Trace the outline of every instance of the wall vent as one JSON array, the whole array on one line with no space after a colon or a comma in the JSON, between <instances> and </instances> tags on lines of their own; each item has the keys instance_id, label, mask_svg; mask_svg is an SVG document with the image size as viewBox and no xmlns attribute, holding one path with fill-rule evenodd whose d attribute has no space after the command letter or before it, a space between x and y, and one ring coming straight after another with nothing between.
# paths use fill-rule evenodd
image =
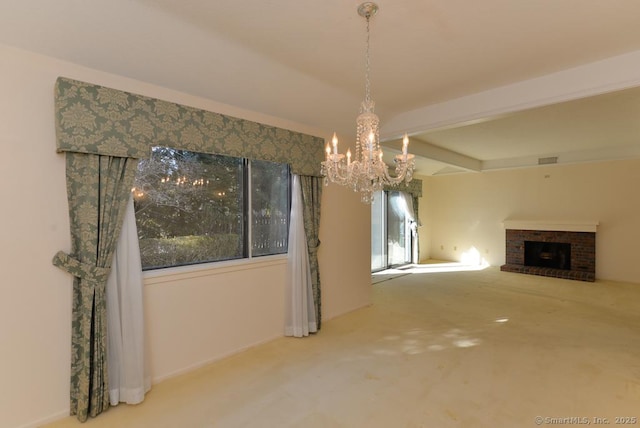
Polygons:
<instances>
[{"instance_id":1,"label":"wall vent","mask_svg":"<svg viewBox=\"0 0 640 428\"><path fill-rule=\"evenodd\" d=\"M556 164L558 160L558 157L546 157L542 158L538 158L538 164L541 165L552 164Z\"/></svg>"}]
</instances>

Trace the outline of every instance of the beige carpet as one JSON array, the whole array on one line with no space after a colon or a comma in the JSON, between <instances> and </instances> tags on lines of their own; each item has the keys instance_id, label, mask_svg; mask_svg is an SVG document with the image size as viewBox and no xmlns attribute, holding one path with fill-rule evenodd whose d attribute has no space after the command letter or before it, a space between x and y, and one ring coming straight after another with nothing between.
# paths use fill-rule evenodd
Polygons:
<instances>
[{"instance_id":1,"label":"beige carpet","mask_svg":"<svg viewBox=\"0 0 640 428\"><path fill-rule=\"evenodd\" d=\"M374 285L373 306L340 317L325 323L320 334L306 339L281 338L189 374L155 385L143 404L136 406L121 405L82 425L70 417L50 427L519 427L527 427L589 420L593 426L607 418L611 426L616 425L616 417L640 417L640 284L605 282L587 283L500 272L495 268L474 272L423 271L419 266L403 275Z\"/></svg>"}]
</instances>

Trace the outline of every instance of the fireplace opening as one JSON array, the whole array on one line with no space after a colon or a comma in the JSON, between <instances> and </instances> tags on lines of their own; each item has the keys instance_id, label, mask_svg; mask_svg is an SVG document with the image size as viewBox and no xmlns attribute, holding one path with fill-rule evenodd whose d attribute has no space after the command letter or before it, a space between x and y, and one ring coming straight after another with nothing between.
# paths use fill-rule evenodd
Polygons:
<instances>
[{"instance_id":1,"label":"fireplace opening","mask_svg":"<svg viewBox=\"0 0 640 428\"><path fill-rule=\"evenodd\" d=\"M529 266L553 268L560 269L571 270L571 243L542 242L534 241L524 241L525 252L524 257L524 265Z\"/></svg>"}]
</instances>

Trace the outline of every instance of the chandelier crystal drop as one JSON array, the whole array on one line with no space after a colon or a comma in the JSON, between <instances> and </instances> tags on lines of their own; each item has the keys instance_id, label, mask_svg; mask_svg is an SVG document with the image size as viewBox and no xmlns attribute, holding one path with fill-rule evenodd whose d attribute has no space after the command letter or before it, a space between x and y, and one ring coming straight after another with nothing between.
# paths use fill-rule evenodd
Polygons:
<instances>
[{"instance_id":1,"label":"chandelier crystal drop","mask_svg":"<svg viewBox=\"0 0 640 428\"><path fill-rule=\"evenodd\" d=\"M370 95L370 65L369 46L370 32L369 27L370 19L378 10L378 6L371 2L364 2L358 8L358 14L366 19L365 88L365 98L361 105L360 114L357 118L355 155L354 159L349 148L346 155L338 153L338 142L335 132L332 139L331 145L327 144L325 161L321 162L321 170L326 186L331 182L349 187L356 192L360 192L362 202L371 203L374 193L382 189L386 186L394 186L404 181L408 183L412 180L415 163L414 155L408 153L408 138L405 133L403 140L402 153L394 156L395 172L394 176L389 175L389 167L383 162L383 152L380 146L379 137L379 118L374 112L375 104Z\"/></svg>"}]
</instances>

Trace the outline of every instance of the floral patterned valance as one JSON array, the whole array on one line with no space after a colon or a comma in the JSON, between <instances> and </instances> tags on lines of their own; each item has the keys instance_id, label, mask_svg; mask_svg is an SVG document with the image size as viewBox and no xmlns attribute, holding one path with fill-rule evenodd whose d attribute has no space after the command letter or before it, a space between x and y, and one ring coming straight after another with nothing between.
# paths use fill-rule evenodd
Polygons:
<instances>
[{"instance_id":1,"label":"floral patterned valance","mask_svg":"<svg viewBox=\"0 0 640 428\"><path fill-rule=\"evenodd\" d=\"M324 159L324 139L250 121L96 85L61 77L56 81L55 93L57 150L124 157L149 158L151 146L165 146L199 152L249 158L289 164L296 175L320 176L320 164Z\"/></svg>"},{"instance_id":2,"label":"floral patterned valance","mask_svg":"<svg viewBox=\"0 0 640 428\"><path fill-rule=\"evenodd\" d=\"M410 194L414 197L422 197L422 180L413 178L408 184L402 183L396 186L385 186L383 190L392 191L399 191L406 192Z\"/></svg>"}]
</instances>

